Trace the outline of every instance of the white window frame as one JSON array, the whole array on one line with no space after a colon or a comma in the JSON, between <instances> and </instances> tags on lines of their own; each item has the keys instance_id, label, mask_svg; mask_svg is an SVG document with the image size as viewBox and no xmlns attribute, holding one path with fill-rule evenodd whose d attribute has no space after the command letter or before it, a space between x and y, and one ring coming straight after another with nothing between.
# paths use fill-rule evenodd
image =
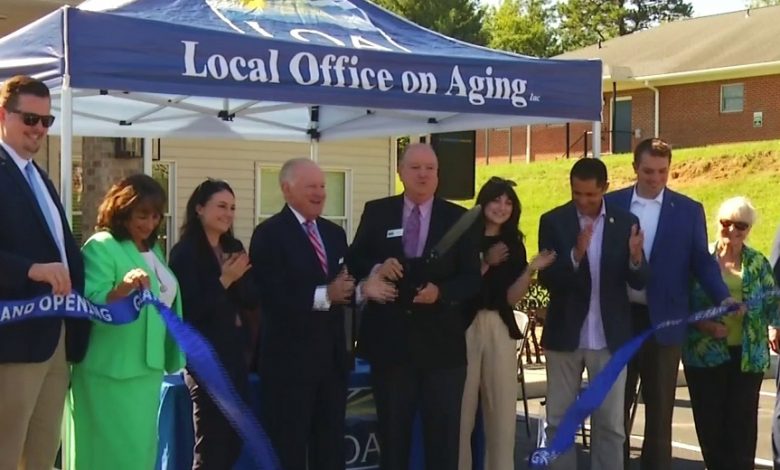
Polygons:
<instances>
[{"instance_id":1,"label":"white window frame","mask_svg":"<svg viewBox=\"0 0 780 470\"><path fill-rule=\"evenodd\" d=\"M738 113L744 111L745 103L745 90L744 83L730 83L728 84L722 84L720 87L720 113L724 114L733 113ZM741 105L739 109L731 109L729 110L725 109L724 93L726 88L732 87L736 87L738 86L742 88Z\"/></svg>"},{"instance_id":2,"label":"white window frame","mask_svg":"<svg viewBox=\"0 0 780 470\"><path fill-rule=\"evenodd\" d=\"M333 217L323 216L323 218L336 222L339 221L345 221L344 229L349 237L352 232L352 225L353 221L352 212L353 186L353 172L351 168L334 166L321 166L322 171L326 173L343 173L345 182L344 195L344 217ZM264 170L273 170L278 171L282 168L280 164L271 164L260 162L255 162L255 191L254 224L259 223L261 218L268 218L275 214L264 214L260 212L262 191L261 184L261 172ZM277 183L276 189L280 191Z\"/></svg>"},{"instance_id":3,"label":"white window frame","mask_svg":"<svg viewBox=\"0 0 780 470\"><path fill-rule=\"evenodd\" d=\"M152 173L155 165L165 165L169 167L168 178L168 188L164 188L168 197L167 206L167 212L162 215L167 228L167 242L165 248L166 258L170 251L178 239L178 228L176 223L177 219L176 214L177 199L176 168L176 162L172 160L156 160L152 162Z\"/></svg>"},{"instance_id":4,"label":"white window frame","mask_svg":"<svg viewBox=\"0 0 780 470\"><path fill-rule=\"evenodd\" d=\"M84 226L83 213L80 206L79 206L77 211L75 206L72 209L72 215L70 219L70 227L71 231L74 229L73 222L74 217L78 216L80 219L80 228L79 235L82 235ZM74 154L71 159L71 167L75 166L78 162L82 169L82 199L84 192L84 176L85 176L83 160L83 156ZM82 245L83 241L81 238L75 240L78 246ZM73 168L71 168L71 179L74 173ZM83 198L81 202L83 203Z\"/></svg>"}]
</instances>

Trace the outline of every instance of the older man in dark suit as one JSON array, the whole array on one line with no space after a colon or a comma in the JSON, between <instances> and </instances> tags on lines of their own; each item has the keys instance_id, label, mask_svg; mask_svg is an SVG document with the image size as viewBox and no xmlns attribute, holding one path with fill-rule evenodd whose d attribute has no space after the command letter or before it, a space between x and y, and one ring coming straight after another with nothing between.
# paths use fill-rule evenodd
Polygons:
<instances>
[{"instance_id":1,"label":"older man in dark suit","mask_svg":"<svg viewBox=\"0 0 780 470\"><path fill-rule=\"evenodd\" d=\"M354 291L354 280L341 265L347 249L346 235L341 227L321 217L326 197L324 175L316 163L306 159L295 159L284 163L280 173L280 183L286 204L280 212L262 223L255 229L250 246L250 257L258 286L263 317L262 337L259 344L262 419L284 470L343 470L345 461L344 435L347 380L349 366L345 335L344 305L350 302Z\"/></svg>"},{"instance_id":2,"label":"older man in dark suit","mask_svg":"<svg viewBox=\"0 0 780 470\"><path fill-rule=\"evenodd\" d=\"M434 196L438 183L438 160L432 148L424 144L411 144L399 161L398 171L404 186L404 194L367 202L348 258L350 268L359 280L372 274L398 285L397 299L393 290L384 295L380 292L365 294L371 298L363 312L358 341L358 353L371 363L373 387L379 423L382 470L399 470L408 468L413 419L419 408L422 417L426 464L429 469L448 470L457 468L461 401L466 371L465 331L459 304L477 293L480 281L480 264L474 231L469 229L453 248L430 261L433 248L466 210Z\"/></svg>"},{"instance_id":3,"label":"older man in dark suit","mask_svg":"<svg viewBox=\"0 0 780 470\"><path fill-rule=\"evenodd\" d=\"M55 118L50 115L50 95L46 85L30 77L18 76L6 80L0 89L0 220L4 224L0 234L0 300L28 299L48 293L66 295L73 289L83 294L84 280L83 262L55 189L47 174L32 161ZM31 320L0 328L0 421L3 425L3 437L0 441L0 469L49 469L53 467L59 445L62 414L69 381L68 361L80 361L86 350L90 324L87 320L64 320L51 318Z\"/></svg>"},{"instance_id":4,"label":"older man in dark suit","mask_svg":"<svg viewBox=\"0 0 780 470\"><path fill-rule=\"evenodd\" d=\"M550 291L550 301L542 342L545 349L548 384L547 408L548 422L548 440L552 439L567 409L579 394L583 370L587 368L589 377L594 377L603 369L615 351L631 338L631 313L626 283L636 289L643 288L647 274L647 266L642 249L643 234L639 229L638 219L628 211L605 203L604 196L608 186L606 165L598 159L581 159L572 168L570 175L572 201L542 215L539 230L539 249L558 252L555 263L539 274L540 283ZM625 440L623 406L626 373L624 369L602 403L592 416L591 469L620 470L624 466L621 457ZM569 451L554 462L551 468L568 470L577 468L575 451Z\"/></svg>"}]
</instances>

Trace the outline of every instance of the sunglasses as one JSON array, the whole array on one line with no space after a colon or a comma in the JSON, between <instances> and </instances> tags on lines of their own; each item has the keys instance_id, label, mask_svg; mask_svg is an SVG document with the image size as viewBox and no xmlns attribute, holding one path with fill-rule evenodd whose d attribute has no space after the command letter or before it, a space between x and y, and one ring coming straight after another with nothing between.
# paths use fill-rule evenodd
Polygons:
<instances>
[{"instance_id":1,"label":"sunglasses","mask_svg":"<svg viewBox=\"0 0 780 470\"><path fill-rule=\"evenodd\" d=\"M721 226L727 229L733 225L735 229L740 230L738 231L743 231L747 230L750 226L749 224L745 222L726 220L720 220Z\"/></svg>"},{"instance_id":2,"label":"sunglasses","mask_svg":"<svg viewBox=\"0 0 780 470\"><path fill-rule=\"evenodd\" d=\"M45 129L51 127L55 120L55 116L49 115L40 115L35 113L27 112L23 112L18 110L8 109L9 112L20 115L23 123L28 126L32 127L37 125L40 122Z\"/></svg>"}]
</instances>

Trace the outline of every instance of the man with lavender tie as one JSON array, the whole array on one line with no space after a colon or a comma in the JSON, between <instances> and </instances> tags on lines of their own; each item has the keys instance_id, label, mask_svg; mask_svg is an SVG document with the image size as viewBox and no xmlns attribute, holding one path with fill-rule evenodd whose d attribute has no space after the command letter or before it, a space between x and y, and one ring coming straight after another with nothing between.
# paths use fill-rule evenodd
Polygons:
<instances>
[{"instance_id":1,"label":"man with lavender tie","mask_svg":"<svg viewBox=\"0 0 780 470\"><path fill-rule=\"evenodd\" d=\"M476 241L476 231L469 231L449 250L430 263L431 250L466 210L435 196L438 183L438 159L432 148L424 144L411 144L399 160L398 171L404 187L404 194L368 202L347 258L350 271L356 279L381 278L398 286L398 293L391 289L384 295L373 291L364 293L369 300L363 311L358 340L358 354L370 362L374 395L379 423L380 457L382 470L403 470L408 469L413 421L418 410L422 419L426 468L441 470L457 469L461 401L466 372L465 330L460 309L461 303L476 294L480 285L480 263Z\"/></svg>"}]
</instances>

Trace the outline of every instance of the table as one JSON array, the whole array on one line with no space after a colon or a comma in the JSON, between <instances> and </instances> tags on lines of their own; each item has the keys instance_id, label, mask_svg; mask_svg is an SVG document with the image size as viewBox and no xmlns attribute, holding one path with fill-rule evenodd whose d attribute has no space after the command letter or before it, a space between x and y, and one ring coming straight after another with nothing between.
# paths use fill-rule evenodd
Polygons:
<instances>
[{"instance_id":1,"label":"table","mask_svg":"<svg viewBox=\"0 0 780 470\"><path fill-rule=\"evenodd\" d=\"M194 437L192 419L192 406L188 391L181 374L166 375L161 391L161 400L158 423L158 455L156 463L156 470L187 470L191 469ZM347 396L346 427L346 455L345 470L360 470L379 469L379 448L375 407L370 382L370 368L364 361L358 360L349 380ZM425 470L420 420L418 415L413 431L410 464L410 470ZM259 378L254 373L250 377L250 407L259 417ZM474 439L475 470L482 468L482 451L484 447L480 423ZM253 462L247 453L243 453L232 470L254 470Z\"/></svg>"}]
</instances>

